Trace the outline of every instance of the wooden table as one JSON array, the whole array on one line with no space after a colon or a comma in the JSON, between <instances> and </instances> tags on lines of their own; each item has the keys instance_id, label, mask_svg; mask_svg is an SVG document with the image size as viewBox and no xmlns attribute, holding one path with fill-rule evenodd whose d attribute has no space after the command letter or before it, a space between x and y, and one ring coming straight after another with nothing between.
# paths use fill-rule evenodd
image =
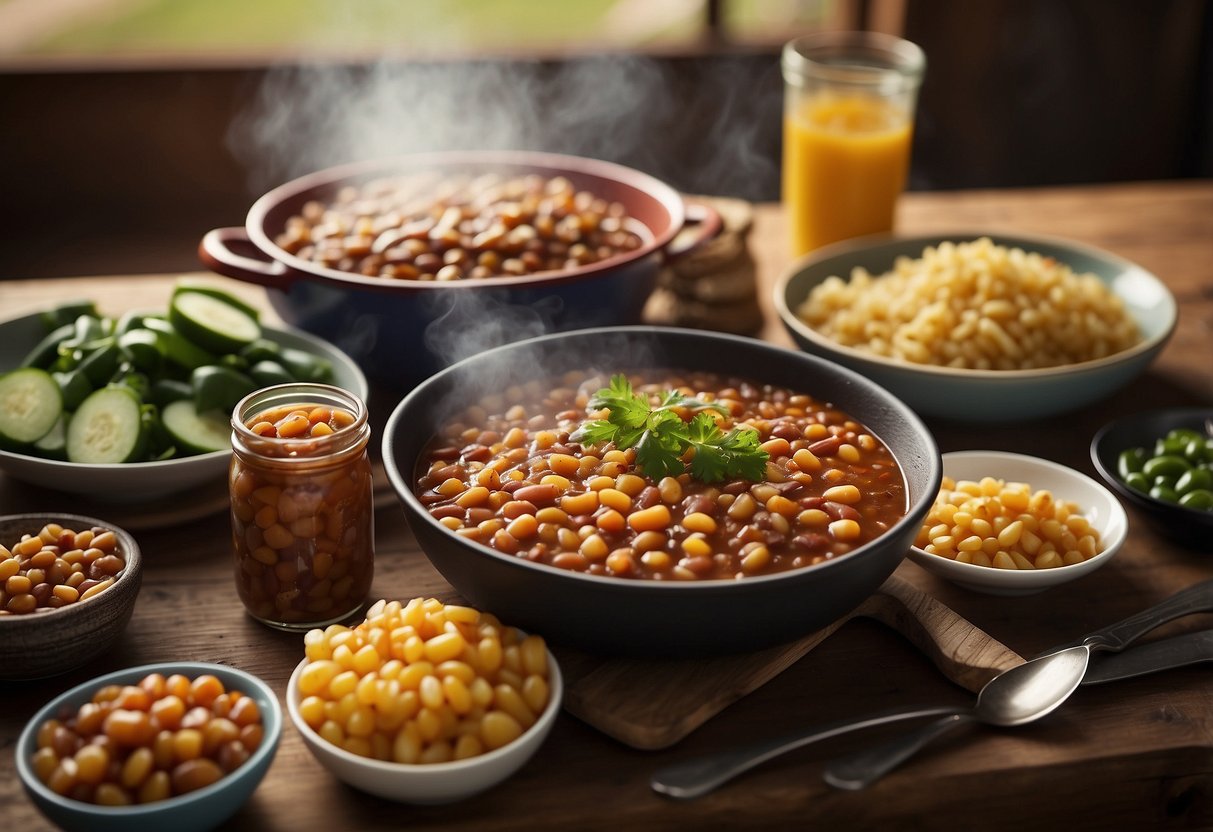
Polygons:
<instances>
[{"instance_id":1,"label":"wooden table","mask_svg":"<svg viewBox=\"0 0 1213 832\"><path fill-rule=\"evenodd\" d=\"M564 713L540 753L508 783L472 800L446 807L420 808L386 803L343 786L320 767L288 724L273 767L253 798L230 823L234 829L433 828L453 829L888 828L1079 829L1213 828L1213 692L1206 669L1195 668L1079 691L1057 715L1014 732L983 729L931 751L862 794L832 791L820 779L821 762L870 738L839 740L783 758L696 802L678 803L656 796L646 785L652 771L672 762L810 725L907 704L964 703L970 696L947 681L899 635L873 622L851 622L791 668L665 752L641 752L625 747ZM983 428L932 423L943 451L981 447L1032 452L1092 473L1087 448L1094 431L1111 417L1146 408L1213 401L1213 181L1014 191L911 194L903 202L899 230L910 233L976 229L1056 235L1109 249L1157 273L1174 292L1182 309L1178 330L1160 360L1130 388L1074 414L1043 421ZM243 614L232 584L225 513L193 521L136 530L148 564L138 607L119 646L81 670L56 680L0 686L0 806L8 828L30 830L46 824L18 786L10 750L22 725L46 697L110 669L161 660L196 659L234 664L261 676L280 693L302 653L301 638L269 631ZM937 580L907 561L897 572L1024 656L1116 620L1213 573L1213 542L1202 552L1181 549L1153 535L1130 507L1131 535L1120 556L1091 577L1036 596L1008 600L976 595ZM0 282L0 312L7 317L69 297L94 297L106 313L165 304L174 275ZM378 512L375 597L450 596L450 589L425 560L397 508L390 503ZM766 323L762 337L789 346L768 299L771 284L787 262L782 214L776 206L759 207L751 241L759 269ZM0 477L0 511L73 509L74 499ZM1166 634L1209 626L1213 618L1200 616L1168 626ZM245 296L264 305L260 289L233 284Z\"/></svg>"}]
</instances>

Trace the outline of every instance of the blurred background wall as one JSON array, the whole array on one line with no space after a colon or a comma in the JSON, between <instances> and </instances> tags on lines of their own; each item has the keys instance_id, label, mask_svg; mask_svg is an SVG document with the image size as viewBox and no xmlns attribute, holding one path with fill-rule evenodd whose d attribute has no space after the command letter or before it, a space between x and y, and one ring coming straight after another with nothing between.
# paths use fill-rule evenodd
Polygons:
<instances>
[{"instance_id":1,"label":"blurred background wall","mask_svg":"<svg viewBox=\"0 0 1213 832\"><path fill-rule=\"evenodd\" d=\"M850 0L582 0L558 4L570 17L542 13L554 4L485 0L428 4L462 13L455 26L429 18L414 25L359 19L355 37L328 19L320 31L298 29L300 16L388 9L375 2L286 3L279 0L2 0L0 8L0 143L5 195L0 234L0 279L197 269L194 250L201 235L212 227L239 224L255 196L297 174L354 158L441 147L524 147L598 156L646 170L685 191L778 200L782 91L778 47L793 35L822 28L873 28L902 35L922 45L929 61L918 117L911 176L913 190L1006 187L1213 176L1213 4L1204 0ZM268 29L241 22L241 7L256 7ZM54 6L74 25L54 27Z\"/></svg>"}]
</instances>

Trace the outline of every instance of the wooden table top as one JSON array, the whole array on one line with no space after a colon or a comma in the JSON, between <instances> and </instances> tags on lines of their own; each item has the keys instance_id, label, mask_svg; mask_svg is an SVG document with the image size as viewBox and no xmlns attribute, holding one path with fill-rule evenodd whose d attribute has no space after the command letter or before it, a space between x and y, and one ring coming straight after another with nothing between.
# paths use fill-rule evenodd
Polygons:
<instances>
[{"instance_id":1,"label":"wooden table top","mask_svg":"<svg viewBox=\"0 0 1213 832\"><path fill-rule=\"evenodd\" d=\"M820 780L821 763L872 738L841 739L784 757L695 802L673 802L649 791L651 772L673 762L821 723L905 705L960 704L972 700L893 631L869 621L847 624L781 675L732 706L674 747L658 752L634 751L564 713L541 751L510 781L478 797L450 806L422 808L389 803L345 787L318 765L289 724L269 773L249 803L227 824L231 829L567 829L772 828L1019 829L1026 823L1069 830L1213 828L1213 690L1202 667L1080 690L1056 715L1013 732L982 728L924 754L864 793L835 792ZM1160 406L1213 404L1213 181L1020 190L909 194L900 207L899 230L905 233L976 230L1046 234L1103 247L1156 273L1173 290L1181 310L1178 329L1164 353L1142 378L1103 402L1055 419L985 428L930 422L942 449L988 448L1033 453L1093 474L1087 448L1096 428L1117 415ZM0 686L0 809L10 829L44 829L47 823L21 791L11 751L20 729L41 703L66 688L113 669L156 661L200 660L232 664L259 675L282 695L290 672L302 655L302 638L270 631L243 614L232 580L224 496L200 492L146 515L128 506L99 515L133 528L145 555L145 578L136 611L119 645L83 669L53 680ZM1202 552L1179 548L1153 534L1131 506L1129 539L1115 560L1087 578L1039 595L1011 600L975 595L934 578L907 561L897 572L1024 656L1115 621L1213 574L1213 542ZM69 297L93 297L106 314L166 304L175 274L0 282L0 317L14 316ZM373 597L452 596L450 588L425 560L394 502L377 511L377 557ZM788 263L782 213L777 206L758 206L750 242L758 267L766 340L791 345L773 311L769 288ZM0 474L0 512L80 509L75 498L27 486ZM1211 626L1213 618L1201 615L1167 626L1162 635ZM264 307L261 289L232 282L234 290ZM218 510L187 520L200 502Z\"/></svg>"}]
</instances>

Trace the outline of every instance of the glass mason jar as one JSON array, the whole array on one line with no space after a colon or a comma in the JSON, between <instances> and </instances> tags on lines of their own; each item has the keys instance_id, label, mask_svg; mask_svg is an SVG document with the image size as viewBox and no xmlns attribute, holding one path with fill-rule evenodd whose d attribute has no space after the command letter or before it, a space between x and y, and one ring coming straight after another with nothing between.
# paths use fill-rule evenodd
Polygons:
<instances>
[{"instance_id":1,"label":"glass mason jar","mask_svg":"<svg viewBox=\"0 0 1213 832\"><path fill-rule=\"evenodd\" d=\"M232 534L237 591L249 614L271 627L293 631L320 627L346 619L360 610L369 592L373 575L374 516L372 472L367 450L370 433L366 406L357 396L342 389L324 384L296 383L273 386L251 393L235 406L232 419L233 456L229 474Z\"/></svg>"}]
</instances>

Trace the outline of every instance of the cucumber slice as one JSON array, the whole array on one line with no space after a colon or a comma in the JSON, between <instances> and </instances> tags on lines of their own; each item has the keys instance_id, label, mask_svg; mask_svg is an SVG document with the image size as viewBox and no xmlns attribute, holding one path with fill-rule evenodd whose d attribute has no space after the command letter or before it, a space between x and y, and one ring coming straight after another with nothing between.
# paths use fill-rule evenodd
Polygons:
<instances>
[{"instance_id":1,"label":"cucumber slice","mask_svg":"<svg viewBox=\"0 0 1213 832\"><path fill-rule=\"evenodd\" d=\"M261 329L256 319L243 309L212 294L195 291L181 291L173 296L169 309L169 320L180 333L193 342L218 353L237 352L260 337Z\"/></svg>"},{"instance_id":2,"label":"cucumber slice","mask_svg":"<svg viewBox=\"0 0 1213 832\"><path fill-rule=\"evenodd\" d=\"M137 395L127 387L113 386L95 391L83 401L68 424L66 444L69 462L99 464L128 462L139 459L146 444L146 432L141 413L141 403Z\"/></svg>"},{"instance_id":3,"label":"cucumber slice","mask_svg":"<svg viewBox=\"0 0 1213 832\"><path fill-rule=\"evenodd\" d=\"M44 370L36 368L21 368L0 376L0 446L11 447L21 447L37 441L51 430L63 409L62 393L54 378Z\"/></svg>"},{"instance_id":4,"label":"cucumber slice","mask_svg":"<svg viewBox=\"0 0 1213 832\"><path fill-rule=\"evenodd\" d=\"M66 413L61 413L51 430L45 435L33 443L32 449L38 455L49 459L66 460L66 424L67 420Z\"/></svg>"},{"instance_id":5,"label":"cucumber slice","mask_svg":"<svg viewBox=\"0 0 1213 832\"><path fill-rule=\"evenodd\" d=\"M242 299L216 286L204 281L186 277L178 280L173 291L173 297L184 292L195 292L211 296L243 311L255 320L259 320L260 312L257 308L246 302Z\"/></svg>"},{"instance_id":6,"label":"cucumber slice","mask_svg":"<svg viewBox=\"0 0 1213 832\"><path fill-rule=\"evenodd\" d=\"M204 453L231 449L231 425L226 415L220 409L198 412L190 400L178 400L170 403L161 410L160 416L163 427L173 439L178 448L186 453Z\"/></svg>"}]
</instances>

